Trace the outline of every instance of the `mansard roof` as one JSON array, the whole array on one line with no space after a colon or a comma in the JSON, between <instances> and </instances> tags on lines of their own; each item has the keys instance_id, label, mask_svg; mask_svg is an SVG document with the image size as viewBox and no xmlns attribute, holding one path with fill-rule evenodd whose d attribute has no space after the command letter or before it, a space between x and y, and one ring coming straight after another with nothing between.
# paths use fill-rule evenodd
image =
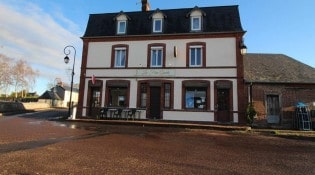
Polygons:
<instances>
[{"instance_id":1,"label":"mansard roof","mask_svg":"<svg viewBox=\"0 0 315 175\"><path fill-rule=\"evenodd\" d=\"M204 14L202 23L203 25L201 33L218 33L245 32L242 28L238 8L238 6L220 6L218 7L198 7ZM88 37L99 37L116 36L116 21L112 19L114 19L120 12L116 13L90 14L86 30L83 38ZM165 18L163 26L163 33L158 35L169 34L184 34L191 33L190 28L190 18L186 16L195 8L184 8L180 9L176 9L160 10L167 18ZM152 35L152 18L150 16L157 11L156 10L149 11L123 12L129 17L127 31L126 35Z\"/></svg>"}]
</instances>

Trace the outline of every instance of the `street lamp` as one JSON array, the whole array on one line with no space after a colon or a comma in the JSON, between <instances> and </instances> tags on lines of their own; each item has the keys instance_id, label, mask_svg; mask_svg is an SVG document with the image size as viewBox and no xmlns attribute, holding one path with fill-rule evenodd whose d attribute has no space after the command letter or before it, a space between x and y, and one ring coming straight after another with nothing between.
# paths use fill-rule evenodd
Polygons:
<instances>
[{"instance_id":1,"label":"street lamp","mask_svg":"<svg viewBox=\"0 0 315 175\"><path fill-rule=\"evenodd\" d=\"M67 65L69 63L70 59L68 56L71 52L70 49L71 47L74 51L74 58L72 71L71 78L71 83L70 94L70 98L68 112L68 117L72 116L71 115L70 113L72 105L72 97L73 85L74 69L75 64L76 50L73 46L69 45L65 47L64 50L64 54L66 55L64 59L64 61Z\"/></svg>"},{"instance_id":2,"label":"street lamp","mask_svg":"<svg viewBox=\"0 0 315 175\"><path fill-rule=\"evenodd\" d=\"M247 52L247 48L245 44L244 43L243 39L242 38L240 45L240 49L241 55L245 55Z\"/></svg>"}]
</instances>

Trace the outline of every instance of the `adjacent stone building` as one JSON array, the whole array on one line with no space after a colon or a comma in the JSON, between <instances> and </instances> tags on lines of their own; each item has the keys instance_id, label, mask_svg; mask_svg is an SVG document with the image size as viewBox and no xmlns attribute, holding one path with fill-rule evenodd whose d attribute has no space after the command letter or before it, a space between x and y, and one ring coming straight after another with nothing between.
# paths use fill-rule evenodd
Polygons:
<instances>
[{"instance_id":1,"label":"adjacent stone building","mask_svg":"<svg viewBox=\"0 0 315 175\"><path fill-rule=\"evenodd\" d=\"M315 69L288 56L281 54L247 54L244 56L245 84L245 89L247 92L248 102L251 98L258 114L254 124L262 126L270 125L288 128L292 128L292 120L294 116L295 105L299 102L303 102L309 106L310 110L315 110Z\"/></svg>"}]
</instances>

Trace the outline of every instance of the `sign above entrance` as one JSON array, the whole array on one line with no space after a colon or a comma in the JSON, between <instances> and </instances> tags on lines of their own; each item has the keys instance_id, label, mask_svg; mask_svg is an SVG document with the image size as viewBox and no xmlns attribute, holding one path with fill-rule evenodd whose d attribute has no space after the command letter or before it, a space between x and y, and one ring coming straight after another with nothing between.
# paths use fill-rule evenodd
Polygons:
<instances>
[{"instance_id":1,"label":"sign above entrance","mask_svg":"<svg viewBox=\"0 0 315 175\"><path fill-rule=\"evenodd\" d=\"M139 77L145 76L146 77L174 77L175 75L175 70L171 70L155 69L151 70L143 69L138 69L136 73L136 76Z\"/></svg>"}]
</instances>

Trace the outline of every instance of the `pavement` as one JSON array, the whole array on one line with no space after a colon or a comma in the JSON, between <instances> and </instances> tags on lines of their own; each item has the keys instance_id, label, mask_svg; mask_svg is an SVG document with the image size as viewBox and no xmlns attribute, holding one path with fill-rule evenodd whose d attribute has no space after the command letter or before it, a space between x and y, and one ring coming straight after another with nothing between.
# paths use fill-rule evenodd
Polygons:
<instances>
[{"instance_id":1,"label":"pavement","mask_svg":"<svg viewBox=\"0 0 315 175\"><path fill-rule=\"evenodd\" d=\"M158 120L131 120L121 119L117 120L109 119L92 119L86 118L72 119L68 119L64 120L64 116L60 116L52 120L61 120L69 122L82 122L101 123L111 125L131 125L142 126L161 127L178 128L201 129L225 131L243 132L250 133L256 133L268 135L273 135L291 137L305 137L310 138L315 140L315 131L312 130L308 131L296 130L280 129L264 128L260 128L252 127L247 125L231 124L225 124L209 122L178 121ZM12 114L8 113L1 114L0 117L5 117L9 115L24 114L22 113L33 112L35 111L23 111L25 112L20 112ZM43 112L44 111L59 110L61 109L50 109L48 110L39 110Z\"/></svg>"},{"instance_id":2,"label":"pavement","mask_svg":"<svg viewBox=\"0 0 315 175\"><path fill-rule=\"evenodd\" d=\"M111 120L91 119L68 119L65 121L84 122L101 123L105 124L114 125L132 125L141 126L146 127L144 126L159 127L179 128L200 129L216 130L223 131L229 131L247 133L254 133L259 134L279 136L286 137L300 137L301 139L305 138L310 139L315 141L315 131L311 130L309 131L295 130L281 129L259 128L253 128L249 126L245 125L231 124L224 124L214 123L202 122L198 123L190 122L177 121L157 120Z\"/></svg>"}]
</instances>

